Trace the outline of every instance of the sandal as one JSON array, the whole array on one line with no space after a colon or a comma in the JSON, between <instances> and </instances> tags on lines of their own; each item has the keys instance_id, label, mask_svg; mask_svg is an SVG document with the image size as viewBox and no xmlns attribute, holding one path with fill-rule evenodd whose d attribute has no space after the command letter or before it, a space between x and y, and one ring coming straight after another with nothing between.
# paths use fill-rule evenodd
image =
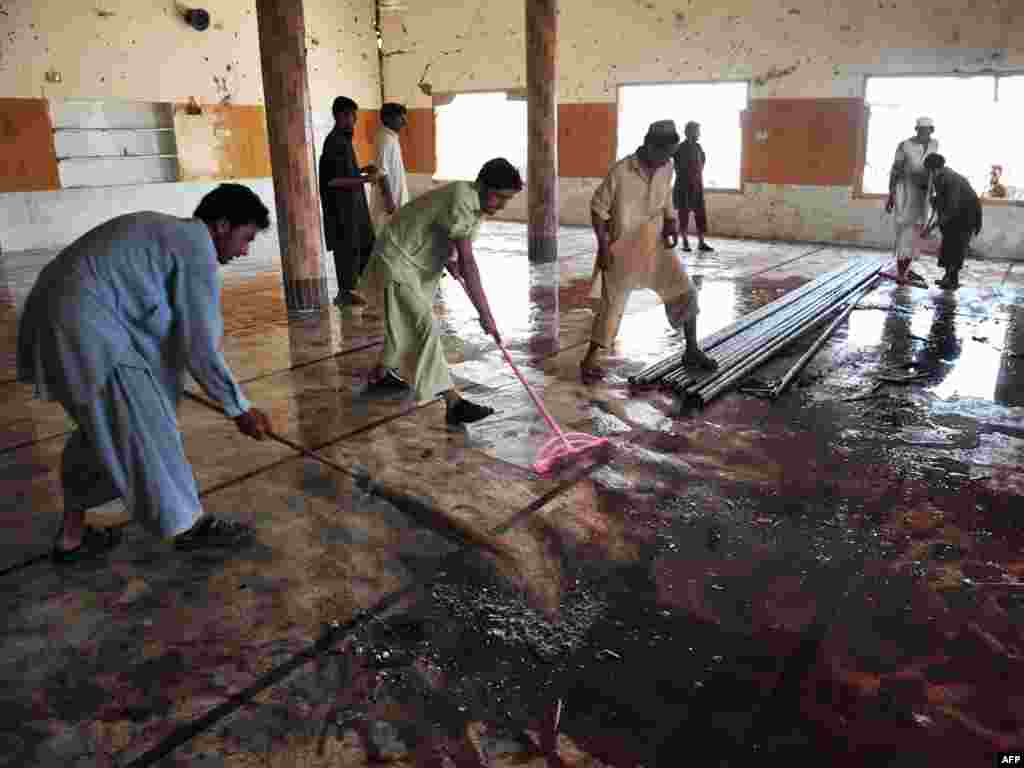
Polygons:
<instances>
[{"instance_id":1,"label":"sandal","mask_svg":"<svg viewBox=\"0 0 1024 768\"><path fill-rule=\"evenodd\" d=\"M460 399L446 408L446 422L450 425L460 425L472 423L479 421L495 413L495 411L492 407L481 405L464 399Z\"/></svg>"},{"instance_id":2,"label":"sandal","mask_svg":"<svg viewBox=\"0 0 1024 768\"><path fill-rule=\"evenodd\" d=\"M246 524L206 515L187 531L175 537L174 542L174 548L180 551L189 551L205 548L229 548L246 543L251 540L254 534L253 528Z\"/></svg>"},{"instance_id":3,"label":"sandal","mask_svg":"<svg viewBox=\"0 0 1024 768\"><path fill-rule=\"evenodd\" d=\"M69 564L102 557L115 548L121 539L121 530L114 528L97 528L85 525L81 544L71 550L59 548L55 542L51 552L51 557L54 562L60 564Z\"/></svg>"},{"instance_id":4,"label":"sandal","mask_svg":"<svg viewBox=\"0 0 1024 768\"><path fill-rule=\"evenodd\" d=\"M717 362L702 350L698 349L686 351L683 357L683 362L687 367L691 366L711 371L717 370L719 366Z\"/></svg>"},{"instance_id":5,"label":"sandal","mask_svg":"<svg viewBox=\"0 0 1024 768\"><path fill-rule=\"evenodd\" d=\"M380 379L369 383L366 389L367 394L389 394L408 391L411 387L405 380L392 370L388 370Z\"/></svg>"},{"instance_id":6,"label":"sandal","mask_svg":"<svg viewBox=\"0 0 1024 768\"><path fill-rule=\"evenodd\" d=\"M698 247L698 250L702 252L714 252L715 249L705 243L701 243Z\"/></svg>"}]
</instances>

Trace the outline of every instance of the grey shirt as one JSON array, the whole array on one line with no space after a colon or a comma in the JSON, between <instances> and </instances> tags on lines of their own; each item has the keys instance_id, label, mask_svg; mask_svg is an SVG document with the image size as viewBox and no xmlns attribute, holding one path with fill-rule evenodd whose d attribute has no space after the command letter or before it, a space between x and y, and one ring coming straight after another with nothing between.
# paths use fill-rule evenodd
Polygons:
<instances>
[{"instance_id":1,"label":"grey shirt","mask_svg":"<svg viewBox=\"0 0 1024 768\"><path fill-rule=\"evenodd\" d=\"M148 366L174 403L184 392L184 374L187 369L209 396L221 404L227 416L234 417L250 408L222 354L223 320L221 308L219 267L213 242L206 224L196 219L181 219L152 211L119 216L93 229L67 247L43 269L28 298L19 327L18 352L19 379L34 383L41 397L83 403L95 400L116 365Z\"/></svg>"}]
</instances>

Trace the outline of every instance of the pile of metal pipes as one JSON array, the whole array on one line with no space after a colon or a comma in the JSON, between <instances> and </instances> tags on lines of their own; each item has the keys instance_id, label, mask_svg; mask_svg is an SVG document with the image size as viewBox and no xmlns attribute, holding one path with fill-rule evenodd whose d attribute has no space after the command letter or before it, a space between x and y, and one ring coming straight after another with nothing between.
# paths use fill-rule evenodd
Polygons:
<instances>
[{"instance_id":1,"label":"pile of metal pipes","mask_svg":"<svg viewBox=\"0 0 1024 768\"><path fill-rule=\"evenodd\" d=\"M681 354L675 354L652 365L630 378L630 383L639 386L659 384L700 405L704 405L719 394L745 379L753 370L810 330L839 311L845 316L861 297L874 287L879 272L886 263L885 259L870 258L852 261L845 266L825 274L747 315L732 324L701 340L701 347L720 365L716 371L710 371L686 368ZM834 322L829 328L829 333L836 327Z\"/></svg>"}]
</instances>

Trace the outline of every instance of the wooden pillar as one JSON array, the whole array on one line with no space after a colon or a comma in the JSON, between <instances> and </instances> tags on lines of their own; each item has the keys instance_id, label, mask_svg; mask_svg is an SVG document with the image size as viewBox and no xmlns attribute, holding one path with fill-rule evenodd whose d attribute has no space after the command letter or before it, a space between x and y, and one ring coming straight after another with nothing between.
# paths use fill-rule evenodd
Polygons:
<instances>
[{"instance_id":1,"label":"wooden pillar","mask_svg":"<svg viewBox=\"0 0 1024 768\"><path fill-rule=\"evenodd\" d=\"M310 114L303 3L292 0L256 0L262 72L284 287L288 312L318 311L327 304L326 276L322 267L321 213L314 166L314 149Z\"/></svg>"},{"instance_id":2,"label":"wooden pillar","mask_svg":"<svg viewBox=\"0 0 1024 768\"><path fill-rule=\"evenodd\" d=\"M526 0L526 68L528 103L528 210L529 260L536 262L547 262L557 260L558 211L557 83L558 0Z\"/></svg>"}]
</instances>

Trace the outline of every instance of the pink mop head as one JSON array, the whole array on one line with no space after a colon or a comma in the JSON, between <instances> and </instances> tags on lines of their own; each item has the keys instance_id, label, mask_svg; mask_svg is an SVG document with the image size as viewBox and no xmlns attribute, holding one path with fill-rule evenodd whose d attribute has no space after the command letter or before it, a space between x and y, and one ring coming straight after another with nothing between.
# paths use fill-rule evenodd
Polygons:
<instances>
[{"instance_id":1,"label":"pink mop head","mask_svg":"<svg viewBox=\"0 0 1024 768\"><path fill-rule=\"evenodd\" d=\"M601 447L610 445L609 441L605 438L596 437L585 433L573 432L559 432L541 447L533 466L539 474L546 474L557 464L562 461L571 461L574 457L582 455Z\"/></svg>"},{"instance_id":2,"label":"pink mop head","mask_svg":"<svg viewBox=\"0 0 1024 768\"><path fill-rule=\"evenodd\" d=\"M498 345L508 363L525 388L543 418L554 434L540 449L532 468L540 474L546 474L559 462L568 461L601 447L610 445L608 439L577 432L566 433L560 428L514 363L505 347L499 341Z\"/></svg>"}]
</instances>

